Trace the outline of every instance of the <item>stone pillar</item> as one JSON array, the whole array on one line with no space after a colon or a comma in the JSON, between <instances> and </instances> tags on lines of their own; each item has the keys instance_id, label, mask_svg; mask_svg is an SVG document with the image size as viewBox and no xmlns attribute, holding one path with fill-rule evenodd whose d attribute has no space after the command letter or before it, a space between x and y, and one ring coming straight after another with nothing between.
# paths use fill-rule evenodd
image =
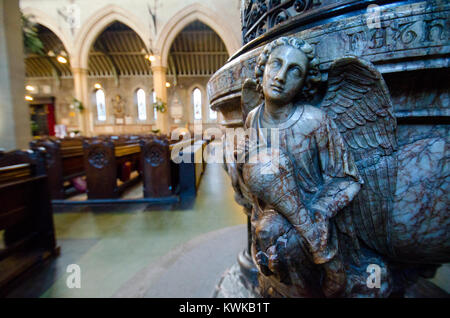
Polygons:
<instances>
[{"instance_id":1,"label":"stone pillar","mask_svg":"<svg viewBox=\"0 0 450 318\"><path fill-rule=\"evenodd\" d=\"M84 109L81 113L79 121L80 128L83 136L91 136L93 131L93 122L92 113L89 100L88 79L88 70L83 68L72 68L72 71L74 83L74 91L75 97L83 103Z\"/></svg>"},{"instance_id":2,"label":"stone pillar","mask_svg":"<svg viewBox=\"0 0 450 318\"><path fill-rule=\"evenodd\" d=\"M20 148L28 148L28 145L32 138L31 133L30 113L29 108L24 99L25 91L25 69L23 47L23 40L21 24L21 19L18 0L0 0L0 107L0 147L9 150Z\"/></svg>"},{"instance_id":3,"label":"stone pillar","mask_svg":"<svg viewBox=\"0 0 450 318\"><path fill-rule=\"evenodd\" d=\"M163 66L157 65L152 65L153 79L153 86L156 93L157 98L161 99L163 102L167 103L166 73L167 68ZM165 113L158 112L157 117L157 127L162 133L167 134L169 133L169 112L168 106Z\"/></svg>"}]
</instances>

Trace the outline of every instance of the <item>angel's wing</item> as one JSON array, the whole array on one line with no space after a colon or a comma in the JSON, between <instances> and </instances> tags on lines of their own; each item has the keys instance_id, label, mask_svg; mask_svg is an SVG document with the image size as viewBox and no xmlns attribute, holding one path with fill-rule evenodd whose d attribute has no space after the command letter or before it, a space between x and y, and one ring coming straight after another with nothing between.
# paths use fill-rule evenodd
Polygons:
<instances>
[{"instance_id":1,"label":"angel's wing","mask_svg":"<svg viewBox=\"0 0 450 318\"><path fill-rule=\"evenodd\" d=\"M246 79L243 85L241 93L241 106L242 110L243 122L245 123L248 113L262 102L260 94L257 90L257 86L256 82L252 79Z\"/></svg>"},{"instance_id":2,"label":"angel's wing","mask_svg":"<svg viewBox=\"0 0 450 318\"><path fill-rule=\"evenodd\" d=\"M387 87L381 75L371 63L354 57L345 57L335 61L330 69L328 79L328 89L321 106L336 123L346 143L353 155L357 166L363 178L365 183L350 207L337 219L338 226L344 232L352 236L356 233L366 244L380 252L390 254L389 236L387 232L388 224L392 206L396 183L397 165L395 154L397 148L396 125L396 120L393 114L393 108Z\"/></svg>"}]
</instances>

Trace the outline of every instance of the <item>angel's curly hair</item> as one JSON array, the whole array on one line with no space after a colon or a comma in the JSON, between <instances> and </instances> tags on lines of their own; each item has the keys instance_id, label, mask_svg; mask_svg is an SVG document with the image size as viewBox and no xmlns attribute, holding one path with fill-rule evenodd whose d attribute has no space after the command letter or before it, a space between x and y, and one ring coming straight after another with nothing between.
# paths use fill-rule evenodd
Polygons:
<instances>
[{"instance_id":1,"label":"angel's curly hair","mask_svg":"<svg viewBox=\"0 0 450 318\"><path fill-rule=\"evenodd\" d=\"M262 83L265 67L270 55L275 48L286 45L298 49L304 53L308 59L308 69L302 91L296 96L305 100L310 100L318 90L318 87L321 80L321 74L319 68L319 59L315 54L313 47L310 44L303 40L295 37L281 37L266 45L257 60L257 64L255 69L255 73L257 85L257 89L263 97Z\"/></svg>"}]
</instances>

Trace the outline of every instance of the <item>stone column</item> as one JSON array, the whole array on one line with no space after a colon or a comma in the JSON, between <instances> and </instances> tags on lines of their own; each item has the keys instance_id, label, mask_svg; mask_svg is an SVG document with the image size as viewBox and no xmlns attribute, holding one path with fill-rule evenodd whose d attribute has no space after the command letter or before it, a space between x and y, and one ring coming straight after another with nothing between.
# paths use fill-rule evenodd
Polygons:
<instances>
[{"instance_id":1,"label":"stone column","mask_svg":"<svg viewBox=\"0 0 450 318\"><path fill-rule=\"evenodd\" d=\"M79 123L82 135L87 136L91 136L93 131L93 122L92 113L89 100L88 79L88 70L83 68L72 68L72 71L74 83L74 91L75 97L83 103L84 109L79 119Z\"/></svg>"},{"instance_id":2,"label":"stone column","mask_svg":"<svg viewBox=\"0 0 450 318\"><path fill-rule=\"evenodd\" d=\"M153 86L156 93L157 98L161 99L163 102L167 103L166 73L167 68L163 66L157 65L152 65L153 79ZM165 113L158 112L157 117L157 122L156 124L158 129L163 133L168 134L169 132L169 112L168 106Z\"/></svg>"},{"instance_id":3,"label":"stone column","mask_svg":"<svg viewBox=\"0 0 450 318\"><path fill-rule=\"evenodd\" d=\"M19 7L19 0L0 0L0 107L0 148L7 150L27 148L32 138L31 133L30 113L29 108L24 99L25 93L25 69L23 47L23 40Z\"/></svg>"}]
</instances>

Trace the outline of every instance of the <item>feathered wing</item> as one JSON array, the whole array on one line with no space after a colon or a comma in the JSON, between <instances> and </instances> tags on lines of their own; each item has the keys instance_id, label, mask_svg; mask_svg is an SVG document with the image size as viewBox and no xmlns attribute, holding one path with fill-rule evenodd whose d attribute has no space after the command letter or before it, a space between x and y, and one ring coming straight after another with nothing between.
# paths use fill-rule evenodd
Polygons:
<instances>
[{"instance_id":1,"label":"feathered wing","mask_svg":"<svg viewBox=\"0 0 450 318\"><path fill-rule=\"evenodd\" d=\"M393 114L393 107L387 87L381 75L371 63L354 57L345 57L335 61L330 69L328 79L328 90L320 107L335 121L349 149L352 153L359 171L365 182L361 190L350 206L340 213L336 219L337 224L341 231L353 237L356 235L368 245L381 253L391 254L388 229L396 183L397 165L395 154L397 148L396 125L396 120Z\"/></svg>"},{"instance_id":2,"label":"feathered wing","mask_svg":"<svg viewBox=\"0 0 450 318\"><path fill-rule=\"evenodd\" d=\"M246 79L243 85L241 92L241 107L242 111L243 121L245 123L248 113L262 103L260 94L257 89L257 83L252 79Z\"/></svg>"}]
</instances>

